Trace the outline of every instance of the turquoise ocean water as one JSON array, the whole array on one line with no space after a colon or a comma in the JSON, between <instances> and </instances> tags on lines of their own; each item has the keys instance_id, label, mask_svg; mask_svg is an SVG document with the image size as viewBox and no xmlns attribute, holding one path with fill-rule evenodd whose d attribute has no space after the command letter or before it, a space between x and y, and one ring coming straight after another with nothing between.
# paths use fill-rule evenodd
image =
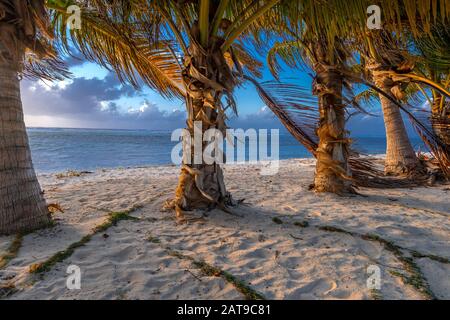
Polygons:
<instances>
[{"instance_id":1,"label":"turquoise ocean water","mask_svg":"<svg viewBox=\"0 0 450 320\"><path fill-rule=\"evenodd\" d=\"M39 128L27 128L28 132L35 169L40 173L61 172L67 170L94 170L98 168L133 167L139 166L171 164L171 152L176 143L171 141L171 132L165 131L127 130L79 129ZM299 158L307 158L312 156L289 133L280 131L280 159ZM386 141L384 137L355 137L355 148L367 154L384 154ZM414 147L422 147L419 140L413 139Z\"/></svg>"}]
</instances>

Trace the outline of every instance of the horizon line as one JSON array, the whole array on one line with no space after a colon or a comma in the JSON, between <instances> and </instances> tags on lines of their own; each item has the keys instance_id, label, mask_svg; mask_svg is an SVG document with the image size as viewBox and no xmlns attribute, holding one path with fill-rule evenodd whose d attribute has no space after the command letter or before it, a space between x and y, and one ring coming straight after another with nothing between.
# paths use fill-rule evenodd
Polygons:
<instances>
[{"instance_id":1,"label":"horizon line","mask_svg":"<svg viewBox=\"0 0 450 320\"><path fill-rule=\"evenodd\" d=\"M37 126L26 126L26 129L64 129L85 130L107 130L128 131L143 131L164 132L170 132L173 130L169 129L156 129L134 128L104 128L82 127L67 127ZM369 136L353 136L356 138L386 138L385 135L371 135ZM283 129L284 128L280 129L280 133L282 133ZM290 134L286 129L286 133Z\"/></svg>"}]
</instances>

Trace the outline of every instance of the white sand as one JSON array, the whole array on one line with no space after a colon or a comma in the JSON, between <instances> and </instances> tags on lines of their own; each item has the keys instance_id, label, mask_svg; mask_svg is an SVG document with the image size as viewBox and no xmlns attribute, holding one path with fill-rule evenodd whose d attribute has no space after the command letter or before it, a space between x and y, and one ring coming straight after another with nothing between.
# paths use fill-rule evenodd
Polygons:
<instances>
[{"instance_id":1,"label":"white sand","mask_svg":"<svg viewBox=\"0 0 450 320\"><path fill-rule=\"evenodd\" d=\"M448 185L426 188L382 190L378 189L363 189L359 191L366 196L341 197L330 194L315 194L307 189L313 178L314 160L282 160L279 173L273 176L261 176L257 165L238 165L225 167L225 175L228 187L236 199L245 198L245 204L233 209L243 217L235 216L216 210L209 212L206 218L179 225L175 222L173 213L160 211L164 201L171 197L177 182L178 168L173 166L104 170L78 177L58 179L53 175L39 176L49 202L60 204L66 212L55 214L56 226L26 236L18 255L0 273L0 285L15 285L18 291L7 298L14 299L241 299L245 296L222 277L204 275L189 259L172 256L167 248L225 270L269 299L373 299L375 294L367 288L367 266L376 264L381 270L381 289L378 293L383 299L424 299L424 294L391 272L408 273L399 258L377 241L372 241L353 235L319 229L320 226L332 226L360 234L375 234L405 249L401 252L407 258L413 249L423 254L450 258L450 189ZM140 221L126 220L102 233L96 235L84 246L76 249L72 255L40 277L28 273L30 265L43 261L77 241L106 219L109 212L125 210L136 205L144 206L131 214ZM450 264L426 258L413 258L436 298L450 299ZM67 267L74 264L82 270L81 290L66 289ZM14 237L0 237L0 256L6 249ZM304 228L293 225L297 221L308 221L310 226ZM273 216L280 218L284 224L277 224L272 221ZM149 236L159 239L157 243L148 241ZM196 211L191 217L201 217L202 213Z\"/></svg>"}]
</instances>

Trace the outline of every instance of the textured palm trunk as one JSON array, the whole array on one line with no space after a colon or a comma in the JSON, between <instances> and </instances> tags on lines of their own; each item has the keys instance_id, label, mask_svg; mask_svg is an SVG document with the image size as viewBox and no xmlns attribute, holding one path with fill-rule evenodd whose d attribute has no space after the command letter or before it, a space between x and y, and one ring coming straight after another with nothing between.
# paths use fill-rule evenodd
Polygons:
<instances>
[{"instance_id":1,"label":"textured palm trunk","mask_svg":"<svg viewBox=\"0 0 450 320\"><path fill-rule=\"evenodd\" d=\"M434 132L438 135L442 142L449 146L450 146L450 115L447 111L450 107L449 103L444 108L444 110L441 110L441 102L442 97L436 97L433 102L432 111L431 121Z\"/></svg>"},{"instance_id":2,"label":"textured palm trunk","mask_svg":"<svg viewBox=\"0 0 450 320\"><path fill-rule=\"evenodd\" d=\"M232 205L231 195L226 191L223 173L220 163L207 164L203 156L207 143L202 142L200 151L195 149L195 135L201 132L203 141L204 132L210 129L218 129L224 136L226 128L224 115L221 102L222 90L216 81L220 76L210 70L207 57L199 55L187 60L183 78L188 94L186 100L188 117L187 122L187 129L190 135L184 138L183 144L191 147L190 156L184 156L174 204L178 216L182 216L182 210L205 209L210 209L217 206L223 209L227 205ZM195 129L196 123L201 123L201 130Z\"/></svg>"},{"instance_id":3,"label":"textured palm trunk","mask_svg":"<svg viewBox=\"0 0 450 320\"><path fill-rule=\"evenodd\" d=\"M319 96L319 103L320 119L317 134L319 138L319 143L317 151L317 160L314 187L317 192L330 192L339 194L352 193L354 192L349 178L351 174L349 168L348 162L349 152L348 145L350 140L346 137L345 124L345 113L341 98L343 83L343 77L338 73L328 69L319 67L313 92Z\"/></svg>"},{"instance_id":4,"label":"textured palm trunk","mask_svg":"<svg viewBox=\"0 0 450 320\"><path fill-rule=\"evenodd\" d=\"M0 234L7 234L30 231L49 224L50 216L33 167L23 115L20 93L20 83L17 72L10 62L0 60Z\"/></svg>"},{"instance_id":5,"label":"textured palm trunk","mask_svg":"<svg viewBox=\"0 0 450 320\"><path fill-rule=\"evenodd\" d=\"M380 95L380 99L384 118L387 145L386 149L385 172L388 175L409 175L419 173L423 168L410 142L401 114L400 109L391 101L383 95ZM381 76L376 79L376 81L378 88L387 93L391 93L394 85L391 79Z\"/></svg>"}]
</instances>

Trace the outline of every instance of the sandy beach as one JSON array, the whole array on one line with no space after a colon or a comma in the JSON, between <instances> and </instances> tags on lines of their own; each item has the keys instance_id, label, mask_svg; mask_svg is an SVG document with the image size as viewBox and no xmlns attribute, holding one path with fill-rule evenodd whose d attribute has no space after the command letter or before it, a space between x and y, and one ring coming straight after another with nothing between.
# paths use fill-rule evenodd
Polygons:
<instances>
[{"instance_id":1,"label":"sandy beach","mask_svg":"<svg viewBox=\"0 0 450 320\"><path fill-rule=\"evenodd\" d=\"M180 168L169 166L101 170L80 174L47 174L38 176L48 202L60 205L64 212L54 212L55 226L19 237L14 236L0 237L0 255L6 262L0 269L0 297L7 299L243 299L247 298L292 299L450 299L450 185L404 189L360 189L361 196L341 197L331 194L316 194L308 188L313 179L315 161L310 159L282 160L277 176L263 176L259 165L229 165L224 168L227 185L234 198L245 200L229 214L217 209L209 212L192 212L184 224L177 223L172 212L162 211L163 203L172 197ZM66 285L69 265L77 265L81 271L81 290L69 290ZM379 290L367 287L370 265L381 269L381 286Z\"/></svg>"}]
</instances>

